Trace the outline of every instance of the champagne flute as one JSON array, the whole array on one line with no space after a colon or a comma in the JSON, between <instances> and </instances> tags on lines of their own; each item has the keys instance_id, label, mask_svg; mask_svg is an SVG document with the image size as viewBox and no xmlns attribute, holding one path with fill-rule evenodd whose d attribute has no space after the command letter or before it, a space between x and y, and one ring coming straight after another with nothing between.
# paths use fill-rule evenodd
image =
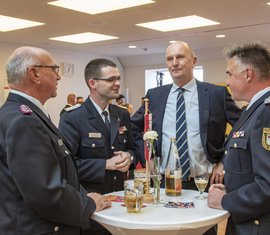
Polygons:
<instances>
[{"instance_id":1,"label":"champagne flute","mask_svg":"<svg viewBox=\"0 0 270 235\"><path fill-rule=\"evenodd\" d=\"M206 164L196 164L195 167L195 183L200 193L199 195L194 198L200 200L207 199L207 196L203 195L204 192L209 180L208 167Z\"/></svg>"}]
</instances>

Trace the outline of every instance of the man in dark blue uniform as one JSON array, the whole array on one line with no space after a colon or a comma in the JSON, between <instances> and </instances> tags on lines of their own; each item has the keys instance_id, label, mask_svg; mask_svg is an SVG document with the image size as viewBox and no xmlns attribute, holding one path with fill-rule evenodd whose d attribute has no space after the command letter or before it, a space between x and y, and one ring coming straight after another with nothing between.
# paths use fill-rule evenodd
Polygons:
<instances>
[{"instance_id":1,"label":"man in dark blue uniform","mask_svg":"<svg viewBox=\"0 0 270 235\"><path fill-rule=\"evenodd\" d=\"M266 48L259 44L247 44L231 49L227 55L228 59L227 72L228 76L227 85L231 88L233 100L250 102L238 121L233 128L226 141L226 151L223 160L225 168L225 185L221 184L212 185L209 191L208 203L210 207L228 210L231 215L228 221L226 235L240 235L253 234L268 235L270 230L270 145L270 53Z\"/></svg>"},{"instance_id":2,"label":"man in dark blue uniform","mask_svg":"<svg viewBox=\"0 0 270 235\"><path fill-rule=\"evenodd\" d=\"M90 90L90 94L86 101L80 106L70 110L61 116L59 127L63 134L67 137L71 144L73 152L75 155L79 173L80 183L89 191L95 191L102 194L116 191L123 190L123 185L130 167L134 162L136 155L133 145L130 123L129 113L124 109L115 105L110 104L109 101L118 97L119 93L121 78L117 67L112 61L105 59L96 59L88 63L85 69L85 80ZM98 225L96 231L86 231L85 234L107 234Z\"/></svg>"},{"instance_id":3,"label":"man in dark blue uniform","mask_svg":"<svg viewBox=\"0 0 270 235\"><path fill-rule=\"evenodd\" d=\"M100 210L111 205L104 197L96 193L88 193L79 184L76 167L72 158L69 145L50 120L43 106L46 101L57 94L57 83L61 78L58 73L59 69L51 55L43 49L31 47L21 47L14 51L8 61L6 67L8 82L11 89L6 101L0 110L0 234L11 235L57 234L74 235L81 235L81 228L88 228L91 222L90 217L95 210Z\"/></svg>"}]
</instances>

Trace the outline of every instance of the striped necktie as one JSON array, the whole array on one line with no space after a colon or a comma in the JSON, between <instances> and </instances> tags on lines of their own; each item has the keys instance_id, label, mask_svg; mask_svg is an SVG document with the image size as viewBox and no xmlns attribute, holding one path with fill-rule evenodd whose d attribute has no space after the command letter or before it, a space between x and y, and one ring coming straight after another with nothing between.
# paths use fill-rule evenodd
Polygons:
<instances>
[{"instance_id":1,"label":"striped necktie","mask_svg":"<svg viewBox=\"0 0 270 235\"><path fill-rule=\"evenodd\" d=\"M183 94L185 90L186 89L180 88L178 88L178 93L176 105L176 144L178 151L179 156L182 169L182 178L183 180L187 180L189 176L190 172L189 157L188 152L187 133L186 120L185 107L185 103Z\"/></svg>"}]
</instances>

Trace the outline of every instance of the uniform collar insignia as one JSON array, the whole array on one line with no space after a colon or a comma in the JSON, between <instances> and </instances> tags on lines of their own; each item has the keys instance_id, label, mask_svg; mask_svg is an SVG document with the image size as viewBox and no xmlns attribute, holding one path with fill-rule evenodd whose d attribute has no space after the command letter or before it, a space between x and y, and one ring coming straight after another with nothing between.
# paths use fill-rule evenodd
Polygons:
<instances>
[{"instance_id":1,"label":"uniform collar insignia","mask_svg":"<svg viewBox=\"0 0 270 235\"><path fill-rule=\"evenodd\" d=\"M270 104L270 97L269 97L265 99L264 102L266 104Z\"/></svg>"},{"instance_id":2,"label":"uniform collar insignia","mask_svg":"<svg viewBox=\"0 0 270 235\"><path fill-rule=\"evenodd\" d=\"M23 113L25 115L31 115L33 111L26 105L22 104L24 105L21 105L19 109L21 113Z\"/></svg>"}]
</instances>

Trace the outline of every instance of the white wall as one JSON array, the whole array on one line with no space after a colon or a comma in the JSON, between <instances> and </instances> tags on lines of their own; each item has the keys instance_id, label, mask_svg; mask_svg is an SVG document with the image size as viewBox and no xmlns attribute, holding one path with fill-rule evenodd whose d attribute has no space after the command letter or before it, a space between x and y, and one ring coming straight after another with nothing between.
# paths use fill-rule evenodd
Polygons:
<instances>
[{"instance_id":1,"label":"white wall","mask_svg":"<svg viewBox=\"0 0 270 235\"><path fill-rule=\"evenodd\" d=\"M52 50L48 48L48 51L52 53L58 64L65 62L74 64L75 72L74 77L62 77L58 85L58 94L56 98L50 100L46 103L46 107L54 123L58 126L59 118L59 113L66 102L66 97L68 93L73 92L78 96L82 96L86 99L89 94L89 91L84 80L84 69L86 65L92 58L103 57L89 53L78 53L71 51ZM117 58L108 58L113 60L117 65L123 78L121 89L121 93L125 94L126 86L128 89L129 103L133 104L135 112L138 109L141 103L141 99L145 94L145 83L144 81L146 69L153 69L166 68L166 64L152 65L151 66L129 67L123 68L121 64ZM224 83L227 77L225 72L226 70L226 61L225 60L216 60L198 61L197 65L202 65L204 70L204 81L212 83ZM0 83L1 87L0 92L0 105L2 105L4 101L4 91L3 87L7 84L5 72L5 63L10 54L19 45L6 44L0 43Z\"/></svg>"},{"instance_id":2,"label":"white wall","mask_svg":"<svg viewBox=\"0 0 270 235\"><path fill-rule=\"evenodd\" d=\"M66 62L74 64L75 72L74 77L63 77L58 84L58 93L57 97L49 100L48 101L45 106L53 122L58 126L59 120L59 114L61 110L66 104L66 97L68 93L72 92L79 96L83 96L85 100L89 96L89 91L87 86L84 80L84 69L88 62L92 59L105 56L95 55L90 53L77 53L73 51L66 51L47 49L54 57L56 61L56 63L60 65L62 62ZM0 83L1 87L0 92L0 105L4 104L4 86L7 85L5 70L5 65L8 58L13 50L19 45L11 44L0 43ZM108 58L114 61L117 65L122 76L124 72L122 66L117 58ZM125 87L125 81L123 81L123 87Z\"/></svg>"}]
</instances>

